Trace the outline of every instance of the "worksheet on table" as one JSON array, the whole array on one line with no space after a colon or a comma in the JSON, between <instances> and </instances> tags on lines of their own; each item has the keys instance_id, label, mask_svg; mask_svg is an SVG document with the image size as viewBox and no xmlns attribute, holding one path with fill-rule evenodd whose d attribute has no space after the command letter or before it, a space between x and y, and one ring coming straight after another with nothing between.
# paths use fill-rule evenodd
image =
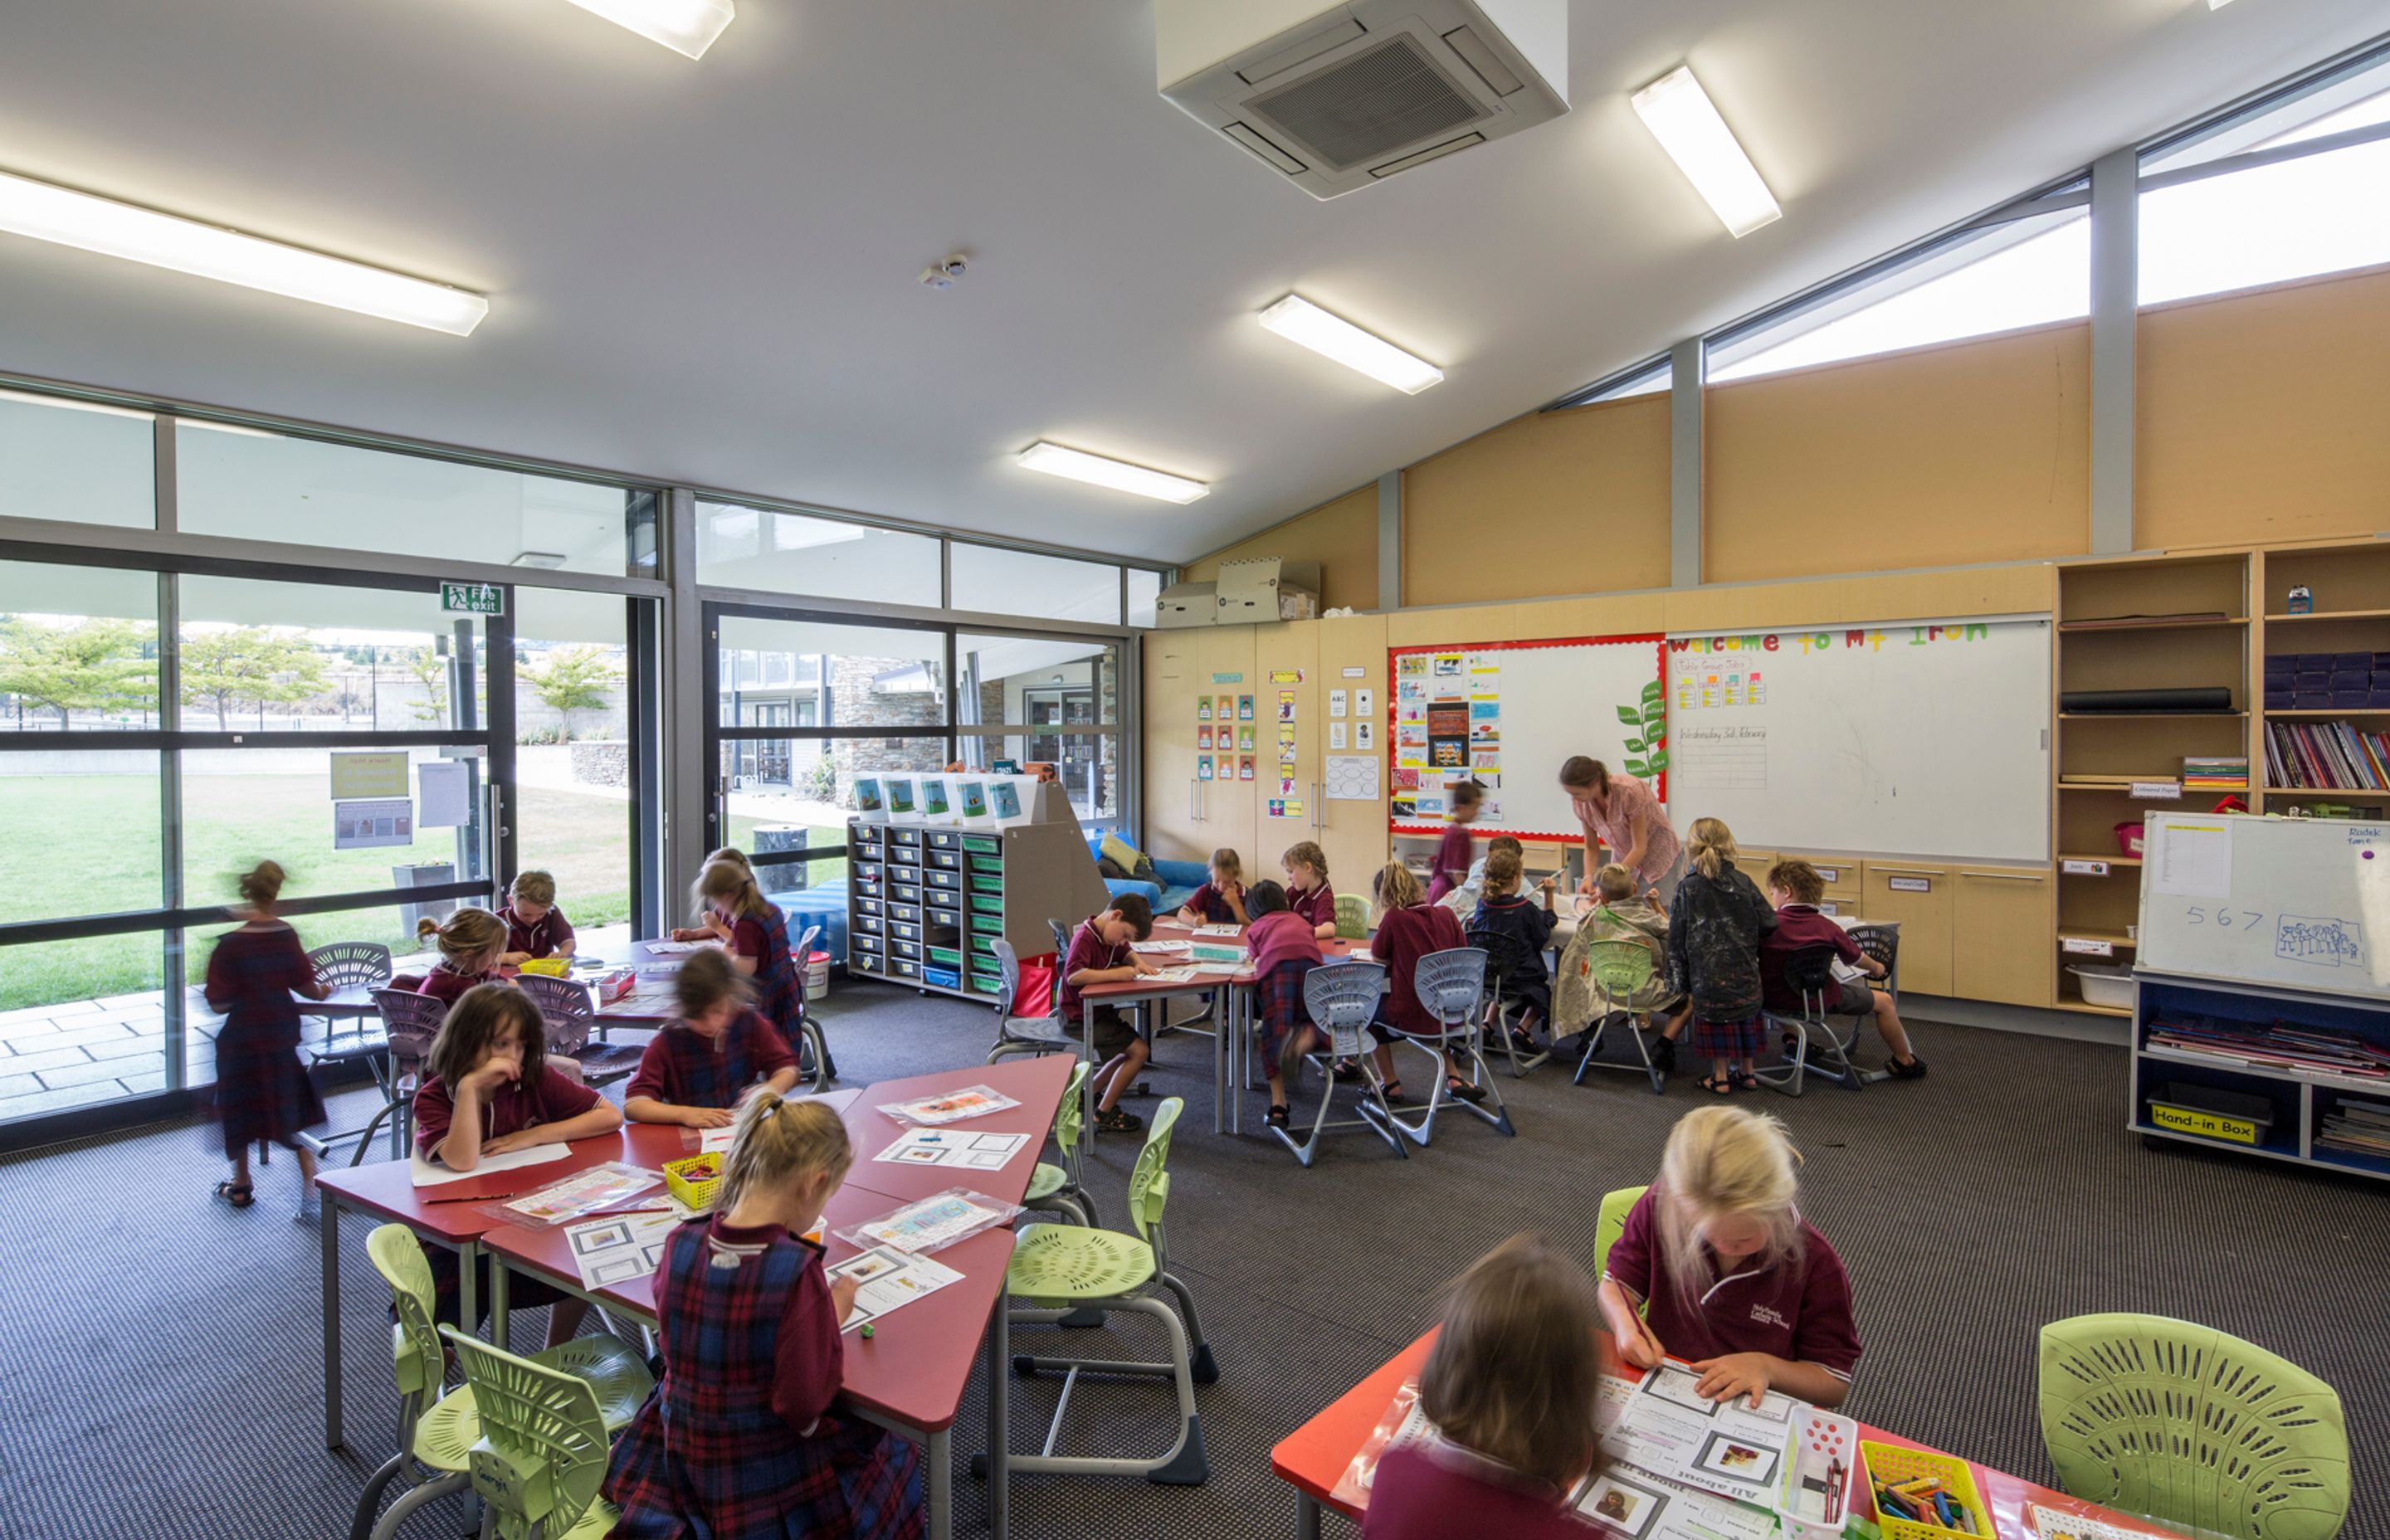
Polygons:
<instances>
[{"instance_id":1,"label":"worksheet on table","mask_svg":"<svg viewBox=\"0 0 2390 1540\"><path fill-rule=\"evenodd\" d=\"M669 1208L615 1215L567 1227L566 1233L584 1288L592 1290L654 1274L659 1269L665 1241L682 1220L679 1213Z\"/></svg>"},{"instance_id":2,"label":"worksheet on table","mask_svg":"<svg viewBox=\"0 0 2390 1540\"><path fill-rule=\"evenodd\" d=\"M918 1127L909 1130L873 1157L876 1161L914 1165L946 1166L975 1170L1001 1170L1030 1139L1026 1134L1000 1134Z\"/></svg>"},{"instance_id":3,"label":"worksheet on table","mask_svg":"<svg viewBox=\"0 0 2390 1540\"><path fill-rule=\"evenodd\" d=\"M961 1278L962 1274L930 1258L882 1245L825 1269L831 1278L854 1278L860 1284L852 1308L841 1330L853 1331Z\"/></svg>"},{"instance_id":4,"label":"worksheet on table","mask_svg":"<svg viewBox=\"0 0 2390 1540\"><path fill-rule=\"evenodd\" d=\"M1645 1375L1603 1443L1615 1461L1702 1490L1773 1508L1777 1501L1782 1468L1793 1444L1793 1418L1802 1404L1774 1392L1767 1393L1756 1410L1741 1396L1709 1402L1696 1392L1700 1375L1677 1364L1664 1364Z\"/></svg>"}]
</instances>

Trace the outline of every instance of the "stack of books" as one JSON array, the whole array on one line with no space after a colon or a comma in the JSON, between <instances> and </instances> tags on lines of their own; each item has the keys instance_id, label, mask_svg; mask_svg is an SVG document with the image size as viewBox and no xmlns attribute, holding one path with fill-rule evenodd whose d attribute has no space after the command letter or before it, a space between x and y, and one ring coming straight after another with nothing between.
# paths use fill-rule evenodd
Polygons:
<instances>
[{"instance_id":1,"label":"stack of books","mask_svg":"<svg viewBox=\"0 0 2390 1540\"><path fill-rule=\"evenodd\" d=\"M2266 746L2268 787L2296 789L2340 789L2390 791L2390 735L2362 731L2347 721L2307 724L2268 723Z\"/></svg>"},{"instance_id":2,"label":"stack of books","mask_svg":"<svg viewBox=\"0 0 2390 1540\"><path fill-rule=\"evenodd\" d=\"M2182 785L2187 789L2245 790L2249 786L2249 758L2245 755L2233 756L2185 756L2182 763Z\"/></svg>"},{"instance_id":3,"label":"stack of books","mask_svg":"<svg viewBox=\"0 0 2390 1540\"><path fill-rule=\"evenodd\" d=\"M2390 1157L2390 1106L2345 1101L2325 1113L2314 1140L2315 1146L2380 1157Z\"/></svg>"},{"instance_id":4,"label":"stack of books","mask_svg":"<svg viewBox=\"0 0 2390 1540\"><path fill-rule=\"evenodd\" d=\"M2264 703L2266 710L2359 710L2390 708L2390 652L2361 651L2338 653L2268 654L2264 660Z\"/></svg>"},{"instance_id":5,"label":"stack of books","mask_svg":"<svg viewBox=\"0 0 2390 1540\"><path fill-rule=\"evenodd\" d=\"M2149 1027L2148 1045L2232 1065L2289 1072L2322 1073L2371 1081L2390 1081L2390 1045L2378 1044L2349 1033L2284 1021L2266 1025L2204 1017L2179 1022L2153 1020Z\"/></svg>"}]
</instances>

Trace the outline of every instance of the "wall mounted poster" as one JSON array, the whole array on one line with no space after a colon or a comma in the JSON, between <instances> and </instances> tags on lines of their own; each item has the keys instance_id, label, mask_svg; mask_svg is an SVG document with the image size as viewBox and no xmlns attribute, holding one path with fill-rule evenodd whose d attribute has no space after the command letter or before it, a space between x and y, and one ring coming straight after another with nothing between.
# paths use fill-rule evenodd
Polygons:
<instances>
[{"instance_id":1,"label":"wall mounted poster","mask_svg":"<svg viewBox=\"0 0 2390 1540\"><path fill-rule=\"evenodd\" d=\"M1251 753L1239 755L1239 780L1245 782L1253 782L1256 777L1255 757Z\"/></svg>"},{"instance_id":2,"label":"wall mounted poster","mask_svg":"<svg viewBox=\"0 0 2390 1540\"><path fill-rule=\"evenodd\" d=\"M334 804L334 849L345 849L412 845L414 838L412 801L405 797L340 802Z\"/></svg>"},{"instance_id":3,"label":"wall mounted poster","mask_svg":"<svg viewBox=\"0 0 2390 1540\"><path fill-rule=\"evenodd\" d=\"M1210 753L1199 754L1197 761L1199 780L1207 781L1214 778L1214 758Z\"/></svg>"},{"instance_id":4,"label":"wall mounted poster","mask_svg":"<svg viewBox=\"0 0 2390 1540\"><path fill-rule=\"evenodd\" d=\"M1199 727L1197 745L1199 751L1208 751L1213 748L1214 737L1213 729L1207 725Z\"/></svg>"},{"instance_id":5,"label":"wall mounted poster","mask_svg":"<svg viewBox=\"0 0 2390 1540\"><path fill-rule=\"evenodd\" d=\"M1221 695L1216 698L1216 714L1220 720L1228 720L1234 709L1234 697L1227 695Z\"/></svg>"},{"instance_id":6,"label":"wall mounted poster","mask_svg":"<svg viewBox=\"0 0 2390 1540\"><path fill-rule=\"evenodd\" d=\"M1238 716L1240 721L1251 722L1255 718L1255 697L1250 693L1238 696Z\"/></svg>"},{"instance_id":7,"label":"wall mounted poster","mask_svg":"<svg viewBox=\"0 0 2390 1540\"><path fill-rule=\"evenodd\" d=\"M1196 704L1196 712L1199 722L1209 722L1212 718L1212 698L1208 696L1198 697Z\"/></svg>"}]
</instances>

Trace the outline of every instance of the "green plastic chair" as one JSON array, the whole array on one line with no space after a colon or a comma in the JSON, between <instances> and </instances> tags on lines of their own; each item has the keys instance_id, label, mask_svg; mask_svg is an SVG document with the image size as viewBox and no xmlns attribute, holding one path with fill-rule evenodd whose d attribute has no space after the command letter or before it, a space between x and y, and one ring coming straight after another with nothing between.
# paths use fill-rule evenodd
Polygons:
<instances>
[{"instance_id":1,"label":"green plastic chair","mask_svg":"<svg viewBox=\"0 0 2390 1540\"><path fill-rule=\"evenodd\" d=\"M452 1346L481 1413L482 1435L469 1451L469 1473L472 1489L486 1506L482 1534L507 1540L604 1540L619 1521L620 1511L598 1496L610 1457L610 1439L588 1380L505 1351L443 1325L440 1334Z\"/></svg>"},{"instance_id":2,"label":"green plastic chair","mask_svg":"<svg viewBox=\"0 0 2390 1540\"><path fill-rule=\"evenodd\" d=\"M1063 1163L1039 1162L1034 1169L1022 1205L1033 1211L1059 1213L1088 1227L1099 1224L1092 1194L1085 1187L1083 1163L1084 1087L1091 1067L1083 1059L1073 1066L1051 1132Z\"/></svg>"},{"instance_id":3,"label":"green plastic chair","mask_svg":"<svg viewBox=\"0 0 2390 1540\"><path fill-rule=\"evenodd\" d=\"M2039 1332L2038 1400L2043 1436L2062 1485L2069 1494L2202 1535L2244 1540L2331 1540L2344 1526L2352 1486L2342 1401L2330 1386L2283 1358L2214 1328L2156 1315L2101 1313L2051 1323Z\"/></svg>"},{"instance_id":4,"label":"green plastic chair","mask_svg":"<svg viewBox=\"0 0 2390 1540\"><path fill-rule=\"evenodd\" d=\"M1596 1235L1595 1274L1597 1277L1606 1269L1608 1256L1613 1245L1623 1233L1626 1218L1635 1204L1648 1190L1648 1186L1612 1190L1605 1194L1600 1205Z\"/></svg>"},{"instance_id":5,"label":"green plastic chair","mask_svg":"<svg viewBox=\"0 0 2390 1540\"><path fill-rule=\"evenodd\" d=\"M384 1540L397 1534L409 1513L467 1487L469 1452L482 1432L474 1394L469 1387L443 1392L444 1357L433 1316L435 1292L430 1264L417 1236L404 1225L385 1224L368 1234L367 1256L391 1288L397 1320L392 1328L393 1374L401 1398L398 1452L376 1470L361 1494L353 1521L352 1540ZM585 1336L535 1355L535 1363L589 1380L609 1431L624 1426L653 1387L652 1375L634 1352L610 1336ZM414 1479L377 1523L375 1513L389 1484L411 1471Z\"/></svg>"},{"instance_id":6,"label":"green plastic chair","mask_svg":"<svg viewBox=\"0 0 2390 1540\"><path fill-rule=\"evenodd\" d=\"M1190 1293L1167 1269L1163 1217L1170 1187L1166 1167L1172 1129L1184 1106L1175 1096L1157 1106L1129 1182L1128 1200L1134 1233L1042 1223L1022 1231L1007 1274L1008 1294L1031 1305L1011 1315L1016 1323L1053 1325L1083 1313L1137 1312L1160 1318L1170 1335L1171 1359L1163 1363L1015 1355L1012 1370L1021 1378L1060 1370L1067 1378L1041 1455L1009 1457L1014 1472L1143 1476L1162 1484L1201 1484L1208 1477L1208 1464L1193 1392L1195 1383L1212 1383L1218 1375ZM1178 1438L1164 1455L1150 1458L1054 1457L1073 1387L1082 1374L1170 1378L1176 1384L1181 1421ZM1155 1293L1164 1289L1176 1299L1176 1312Z\"/></svg>"},{"instance_id":7,"label":"green plastic chair","mask_svg":"<svg viewBox=\"0 0 2390 1540\"><path fill-rule=\"evenodd\" d=\"M1654 1094L1665 1094L1665 1073L1651 1061L1645 1023L1638 1022L1630 1003L1649 983L1655 971L1655 957L1651 949L1640 942L1622 938L1587 941L1585 951L1588 979L1596 996L1594 1023L1588 1032L1572 1084L1581 1084L1587 1070L1594 1067L1636 1072L1636 1065L1597 1063L1597 1056L1613 1017L1624 1015L1641 1060L1640 1071L1650 1078Z\"/></svg>"},{"instance_id":8,"label":"green plastic chair","mask_svg":"<svg viewBox=\"0 0 2390 1540\"><path fill-rule=\"evenodd\" d=\"M1335 902L1336 939L1351 941L1366 940L1369 933L1368 922L1370 912L1369 902L1356 894L1338 894Z\"/></svg>"}]
</instances>

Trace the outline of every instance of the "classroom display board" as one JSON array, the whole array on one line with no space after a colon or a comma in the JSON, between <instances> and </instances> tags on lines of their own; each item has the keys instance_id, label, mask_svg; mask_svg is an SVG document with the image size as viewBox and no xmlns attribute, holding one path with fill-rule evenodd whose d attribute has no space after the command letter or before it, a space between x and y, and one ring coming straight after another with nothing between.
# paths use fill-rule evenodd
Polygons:
<instances>
[{"instance_id":1,"label":"classroom display board","mask_svg":"<svg viewBox=\"0 0 2390 1540\"><path fill-rule=\"evenodd\" d=\"M2390 827L2378 822L2165 813L2146 817L2139 931L2139 964L2147 970L2263 985L2277 984L2326 993L2390 998Z\"/></svg>"},{"instance_id":2,"label":"classroom display board","mask_svg":"<svg viewBox=\"0 0 2390 1540\"><path fill-rule=\"evenodd\" d=\"M1668 770L1665 713L1661 697L1663 637L1642 635L1394 648L1389 651L1390 827L1397 833L1439 834L1446 819L1450 784L1472 777L1487 789L1474 830L1528 838L1581 839L1583 829L1557 776L1566 759L1582 753L1647 779L1664 801Z\"/></svg>"},{"instance_id":3,"label":"classroom display board","mask_svg":"<svg viewBox=\"0 0 2390 1540\"><path fill-rule=\"evenodd\" d=\"M1979 859L2045 860L2049 838L2050 639L2047 616L2020 619L1669 635L1666 642L1670 814L1680 834L1696 816L1720 817L1744 845L1766 849L1874 851Z\"/></svg>"}]
</instances>

